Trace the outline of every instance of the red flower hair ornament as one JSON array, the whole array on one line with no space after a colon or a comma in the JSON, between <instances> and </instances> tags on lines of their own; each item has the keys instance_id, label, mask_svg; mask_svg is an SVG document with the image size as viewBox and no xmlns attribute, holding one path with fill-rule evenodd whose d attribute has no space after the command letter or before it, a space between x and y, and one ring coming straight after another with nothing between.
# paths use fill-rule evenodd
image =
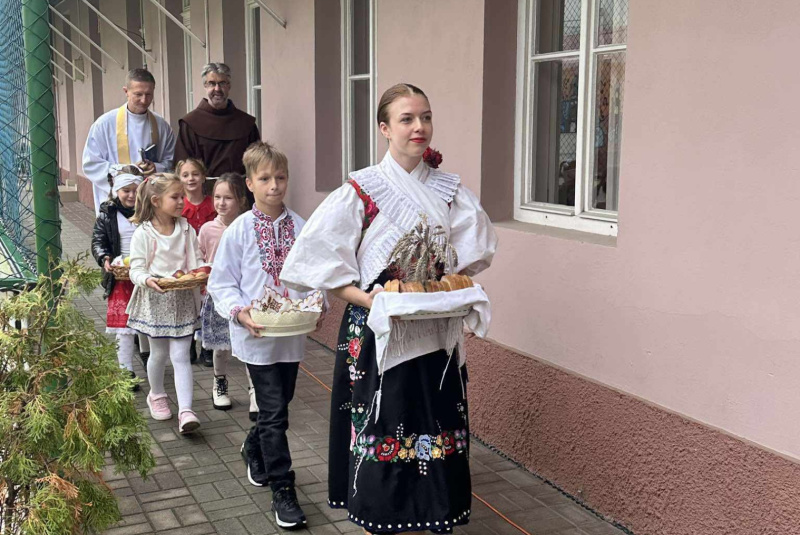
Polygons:
<instances>
[{"instance_id":1,"label":"red flower hair ornament","mask_svg":"<svg viewBox=\"0 0 800 535\"><path fill-rule=\"evenodd\" d=\"M422 158L428 166L434 169L439 167L443 160L442 154L438 150L434 149L429 146L423 154Z\"/></svg>"}]
</instances>

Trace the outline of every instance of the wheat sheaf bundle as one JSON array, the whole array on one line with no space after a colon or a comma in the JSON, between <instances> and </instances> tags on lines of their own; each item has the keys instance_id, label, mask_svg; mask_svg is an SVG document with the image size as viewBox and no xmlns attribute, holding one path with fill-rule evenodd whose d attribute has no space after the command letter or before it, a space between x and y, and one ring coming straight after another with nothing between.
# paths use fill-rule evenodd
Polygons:
<instances>
[{"instance_id":1,"label":"wheat sheaf bundle","mask_svg":"<svg viewBox=\"0 0 800 535\"><path fill-rule=\"evenodd\" d=\"M431 227L425 214L420 214L420 220L415 227L401 238L394 248L390 256L390 262L392 262L407 275L406 282L420 282L437 279L436 266L437 262L441 262L445 265L447 273L453 273L458 263L457 251L450 243L444 228L440 225Z\"/></svg>"}]
</instances>

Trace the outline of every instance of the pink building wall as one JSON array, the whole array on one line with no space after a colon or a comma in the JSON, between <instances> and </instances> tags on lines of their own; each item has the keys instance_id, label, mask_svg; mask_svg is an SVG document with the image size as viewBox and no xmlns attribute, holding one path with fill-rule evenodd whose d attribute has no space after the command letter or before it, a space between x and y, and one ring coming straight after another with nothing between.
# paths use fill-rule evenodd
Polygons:
<instances>
[{"instance_id":1,"label":"pink building wall","mask_svg":"<svg viewBox=\"0 0 800 535\"><path fill-rule=\"evenodd\" d=\"M399 2L391 0L377 0L377 93L378 97L390 86L400 82L412 83L425 91L431 102L434 120L434 135L432 143L444 156L443 168L461 175L464 184L476 192L480 192L482 90L483 82L483 0L440 0L433 2L414 0ZM378 137L379 158L383 157L387 146L384 138Z\"/></svg>"},{"instance_id":2,"label":"pink building wall","mask_svg":"<svg viewBox=\"0 0 800 535\"><path fill-rule=\"evenodd\" d=\"M493 296L493 340L792 457L800 459L800 426L790 424L800 403L798 345L800 311L793 297L800 289L796 271L800 250L790 214L800 188L792 147L800 132L800 112L793 101L800 78L785 69L800 41L791 29L800 18L800 5L785 0L766 10L760 3L724 10L725 2L677 2L640 1L631 3L623 137L619 236L614 246L591 245L578 237L554 238L530 225L498 225L501 246L492 269L480 278ZM525 266L523 281L512 286L506 281L519 279L519 266Z\"/></svg>"},{"instance_id":3,"label":"pink building wall","mask_svg":"<svg viewBox=\"0 0 800 535\"><path fill-rule=\"evenodd\" d=\"M283 28L264 12L262 16L261 26L262 46L262 139L270 142L286 153L289 160L290 178L286 204L306 218L325 197L325 193L317 193L315 185L316 161L315 109L314 52L315 19L313 0L280 0L270 5L287 20L291 20L291 27Z\"/></svg>"}]
</instances>

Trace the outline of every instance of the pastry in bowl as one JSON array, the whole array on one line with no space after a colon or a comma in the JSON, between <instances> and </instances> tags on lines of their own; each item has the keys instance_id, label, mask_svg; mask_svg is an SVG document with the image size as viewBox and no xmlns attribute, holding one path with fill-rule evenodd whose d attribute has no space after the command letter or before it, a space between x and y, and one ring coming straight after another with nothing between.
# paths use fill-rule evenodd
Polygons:
<instances>
[{"instance_id":1,"label":"pastry in bowl","mask_svg":"<svg viewBox=\"0 0 800 535\"><path fill-rule=\"evenodd\" d=\"M322 292L316 290L302 299L291 299L281 295L269 286L265 286L265 294L263 298L252 302L253 307L250 312L253 321L260 326L262 335L277 337L304 334L315 330L317 321L322 313L324 298Z\"/></svg>"}]
</instances>

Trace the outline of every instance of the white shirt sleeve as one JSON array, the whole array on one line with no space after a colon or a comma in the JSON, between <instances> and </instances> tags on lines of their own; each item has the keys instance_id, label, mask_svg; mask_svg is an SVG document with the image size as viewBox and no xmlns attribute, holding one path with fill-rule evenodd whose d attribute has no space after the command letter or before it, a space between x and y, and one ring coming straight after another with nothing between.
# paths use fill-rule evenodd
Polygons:
<instances>
[{"instance_id":1,"label":"white shirt sleeve","mask_svg":"<svg viewBox=\"0 0 800 535\"><path fill-rule=\"evenodd\" d=\"M106 149L107 145L102 138L105 134L100 121L98 120L91 126L83 153L82 162L84 174L93 184L108 191L110 190L110 186L108 182L108 174L109 168L115 161L114 155L108 153Z\"/></svg>"},{"instance_id":2,"label":"white shirt sleeve","mask_svg":"<svg viewBox=\"0 0 800 535\"><path fill-rule=\"evenodd\" d=\"M496 251L498 240L492 224L475 194L461 184L457 190L450 208L450 217L451 227L450 242L456 250L458 257L457 273L464 273L471 276L479 273L489 267Z\"/></svg>"},{"instance_id":3,"label":"white shirt sleeve","mask_svg":"<svg viewBox=\"0 0 800 535\"><path fill-rule=\"evenodd\" d=\"M146 287L146 280L151 276L148 270L147 261L147 254L149 238L142 228L138 227L134 232L131 239L130 264L130 269L129 276L132 283L138 286Z\"/></svg>"},{"instance_id":4,"label":"white shirt sleeve","mask_svg":"<svg viewBox=\"0 0 800 535\"><path fill-rule=\"evenodd\" d=\"M207 290L213 299L217 313L226 318L233 319L232 314L235 309L247 306L251 304L241 291L243 250L243 243L244 231L241 224L235 227L227 229L223 234L216 251L215 260L207 286Z\"/></svg>"},{"instance_id":5,"label":"white shirt sleeve","mask_svg":"<svg viewBox=\"0 0 800 535\"><path fill-rule=\"evenodd\" d=\"M339 288L359 281L359 272L356 254L361 240L361 233L364 216L364 205L351 184L345 184L327 196L305 224L286 259L280 277L281 281L288 287L297 291L306 292L316 289L327 290Z\"/></svg>"},{"instance_id":6,"label":"white shirt sleeve","mask_svg":"<svg viewBox=\"0 0 800 535\"><path fill-rule=\"evenodd\" d=\"M173 130L165 120L161 119L159 122L159 137L160 141L159 154L161 155L160 162L155 162L155 167L157 172L166 172L172 170L174 166L174 156L176 140Z\"/></svg>"}]
</instances>

